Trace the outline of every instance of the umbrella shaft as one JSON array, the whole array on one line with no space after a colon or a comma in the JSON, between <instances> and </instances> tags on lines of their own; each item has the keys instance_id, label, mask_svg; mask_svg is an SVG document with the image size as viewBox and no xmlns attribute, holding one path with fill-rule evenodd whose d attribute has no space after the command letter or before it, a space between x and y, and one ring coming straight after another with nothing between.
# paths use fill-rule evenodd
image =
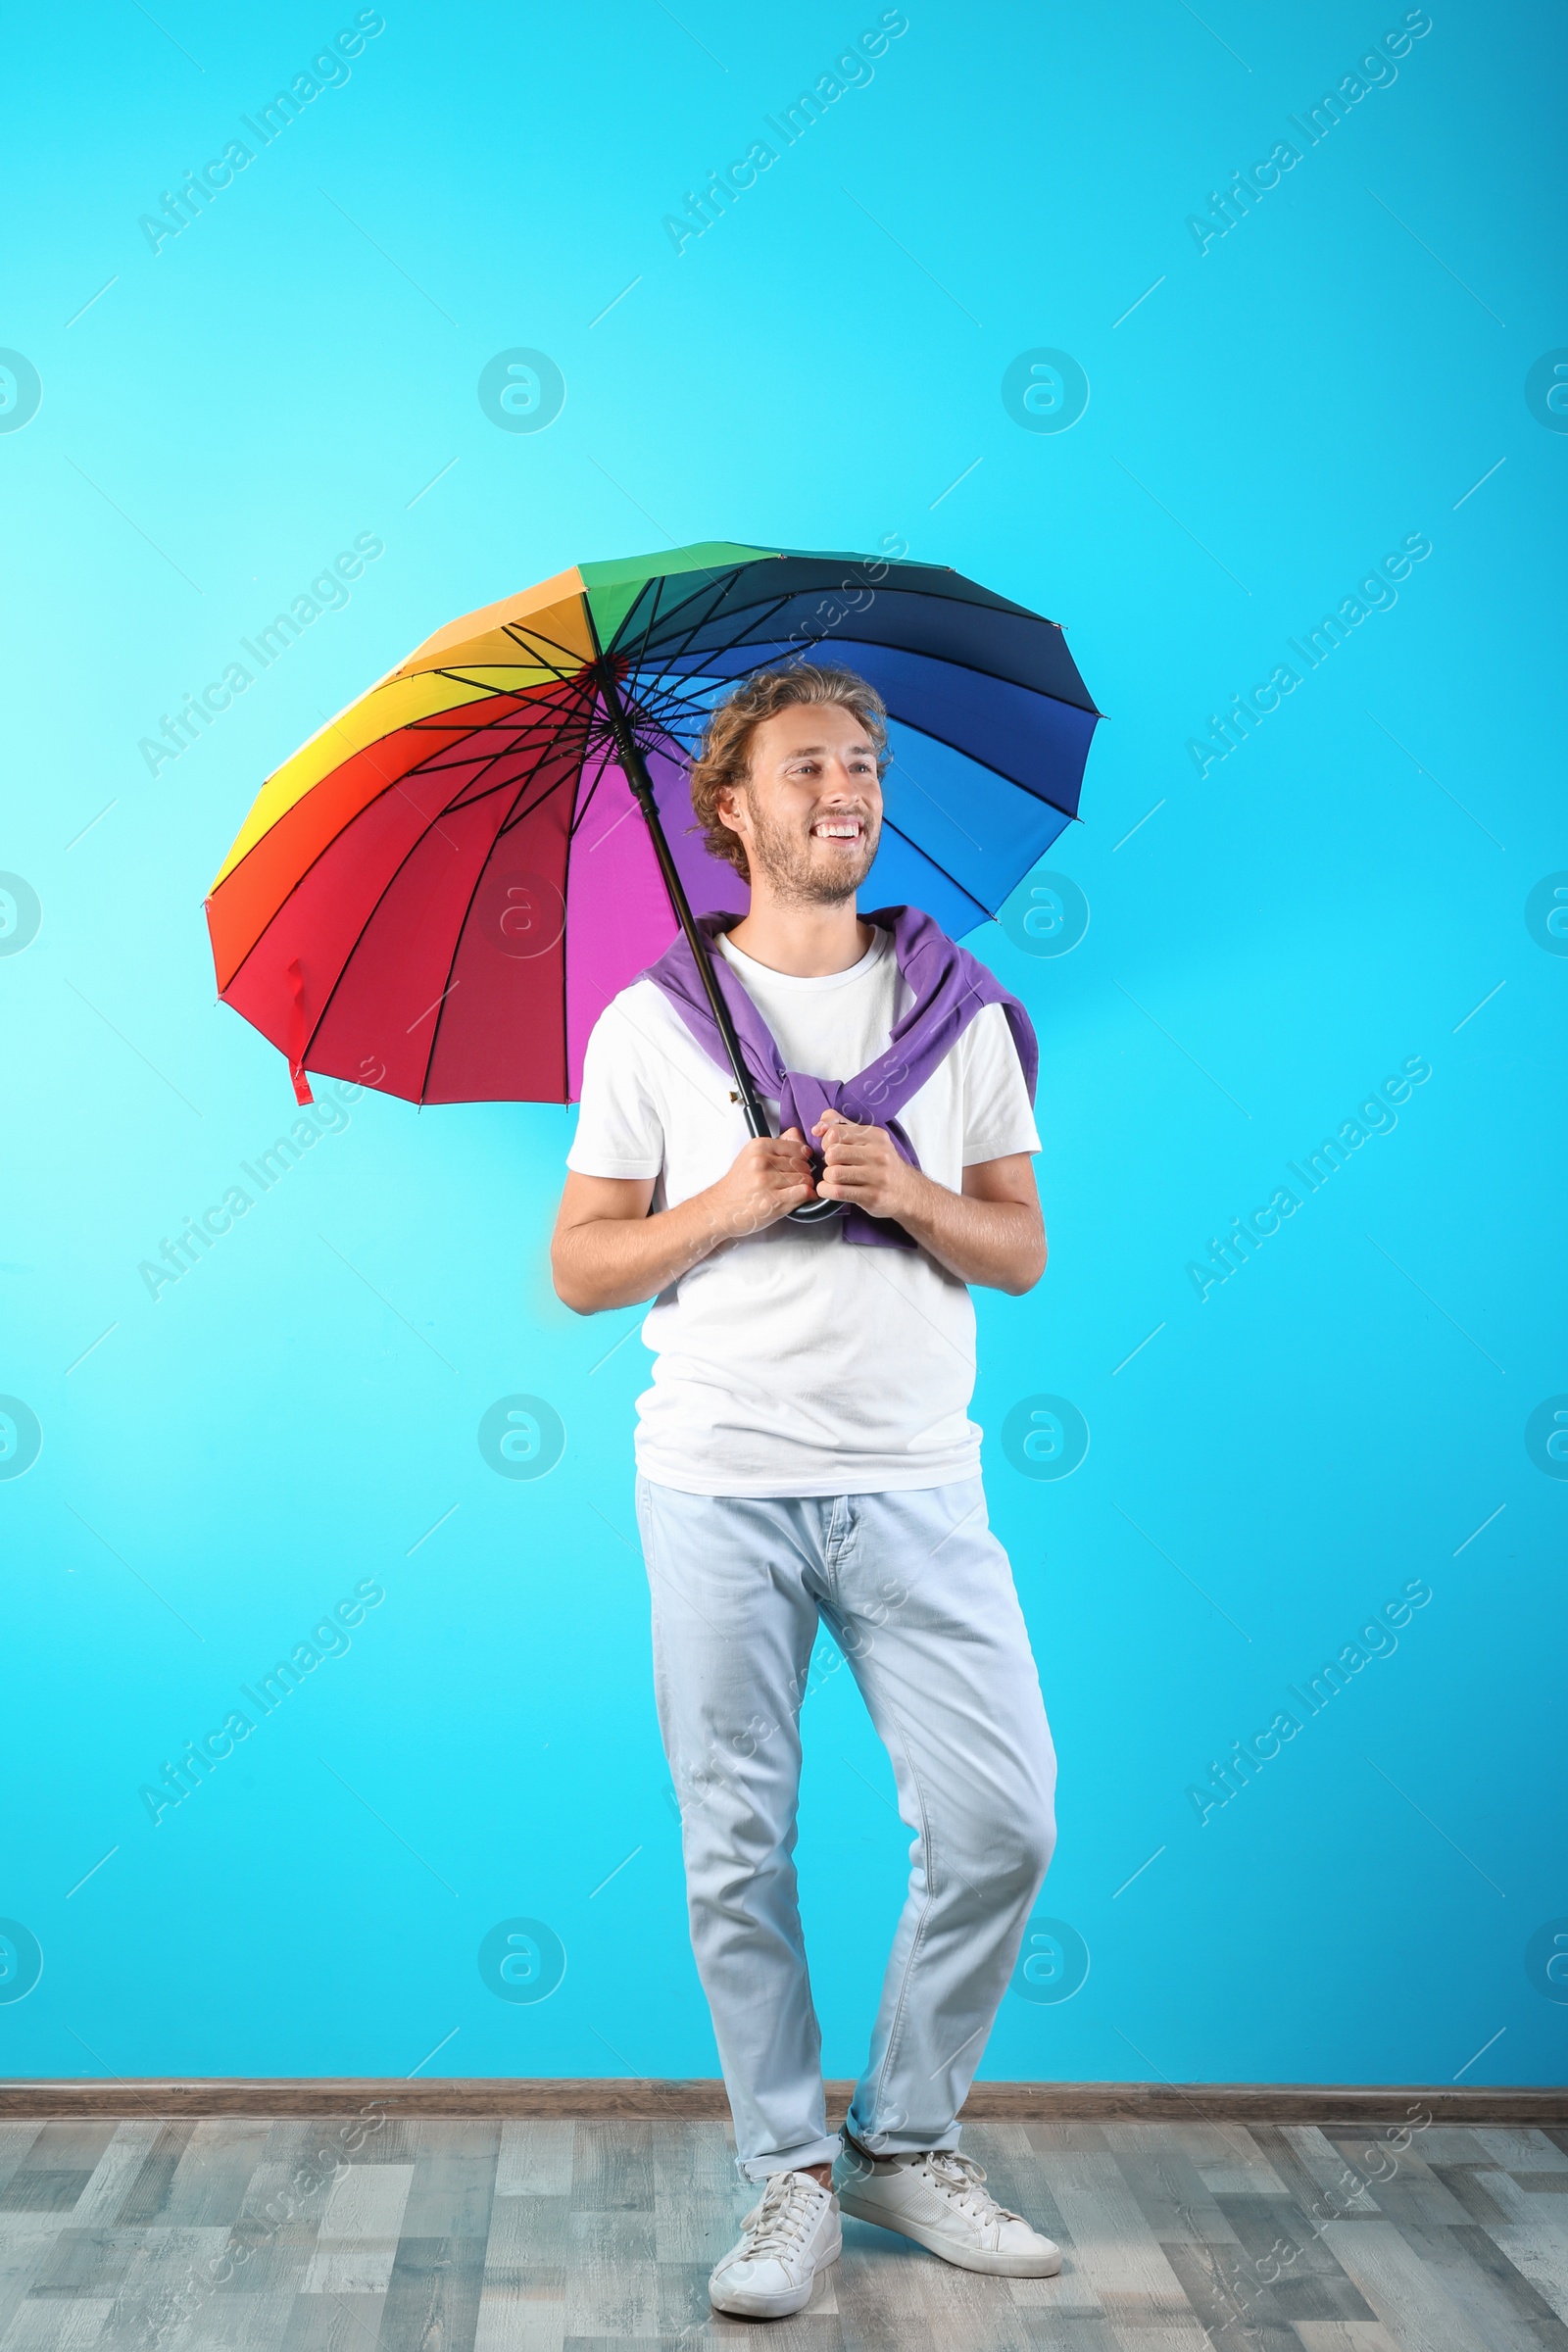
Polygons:
<instances>
[{"instance_id":1,"label":"umbrella shaft","mask_svg":"<svg viewBox=\"0 0 1568 2352\"><path fill-rule=\"evenodd\" d=\"M748 1129L754 1137L769 1137L772 1131L745 1062L740 1042L714 970L707 942L699 930L660 819L651 778L621 704L613 678L607 670L602 679L602 690L626 777L646 820L671 906L693 954L715 1021L727 1052Z\"/></svg>"}]
</instances>

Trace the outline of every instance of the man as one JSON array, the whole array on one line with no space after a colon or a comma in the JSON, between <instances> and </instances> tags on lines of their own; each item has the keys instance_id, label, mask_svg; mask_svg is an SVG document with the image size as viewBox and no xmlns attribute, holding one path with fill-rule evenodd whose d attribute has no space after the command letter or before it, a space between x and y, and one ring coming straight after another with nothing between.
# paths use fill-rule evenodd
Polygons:
<instances>
[{"instance_id":1,"label":"man","mask_svg":"<svg viewBox=\"0 0 1568 2352\"><path fill-rule=\"evenodd\" d=\"M973 1423L974 1282L1020 1296L1041 1277L1047 1250L1030 1155L1040 1149L1018 1041L1035 1056L1023 1009L916 909L899 909L893 930L859 919L856 900L879 843L887 738L879 697L852 673L803 663L749 679L712 714L692 777L693 806L711 850L751 881L751 911L732 926L709 917L728 994L760 1054L778 1136L752 1140L683 943L613 1002L594 1029L552 1256L558 1295L583 1314L655 1298L644 1333L658 1359L638 1412L638 1512L651 1585L658 1713L681 1810L692 1938L724 2071L743 2179L766 2185L709 2288L718 2311L760 2318L800 2310L840 2249L839 2209L900 2231L966 2270L1034 2277L1059 2270L1058 2249L989 2196L980 2168L957 2152L957 2120L1053 1850L1055 1763L1040 1689L1006 1557L988 1528ZM794 1873L802 1703L819 1621L847 1657L894 1769L913 1865L872 2041L842 2138L829 2133ZM802 1097L827 1104L805 1130L779 1112ZM790 1222L790 1211L819 1199L842 1206L821 1222Z\"/></svg>"}]
</instances>

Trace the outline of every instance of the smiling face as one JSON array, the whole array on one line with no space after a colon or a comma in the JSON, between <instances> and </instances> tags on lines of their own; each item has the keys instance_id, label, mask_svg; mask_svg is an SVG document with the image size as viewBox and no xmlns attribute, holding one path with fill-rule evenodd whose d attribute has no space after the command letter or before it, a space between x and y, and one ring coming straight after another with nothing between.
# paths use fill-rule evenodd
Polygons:
<instances>
[{"instance_id":1,"label":"smiling face","mask_svg":"<svg viewBox=\"0 0 1568 2352\"><path fill-rule=\"evenodd\" d=\"M876 853L882 821L882 797L874 746L855 711L838 703L791 704L754 730L747 784L725 789L717 797L717 813L743 840L754 878L777 902L835 904L853 896L865 878Z\"/></svg>"}]
</instances>

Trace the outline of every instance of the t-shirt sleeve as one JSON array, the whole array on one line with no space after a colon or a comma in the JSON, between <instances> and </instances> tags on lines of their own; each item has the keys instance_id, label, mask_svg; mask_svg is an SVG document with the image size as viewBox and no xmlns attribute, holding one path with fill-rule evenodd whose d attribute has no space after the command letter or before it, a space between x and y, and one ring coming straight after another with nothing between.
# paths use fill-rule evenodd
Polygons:
<instances>
[{"instance_id":1,"label":"t-shirt sleeve","mask_svg":"<svg viewBox=\"0 0 1568 2352\"><path fill-rule=\"evenodd\" d=\"M612 1002L593 1027L586 1051L577 1129L566 1157L569 1170L591 1176L626 1179L658 1178L664 1163L664 1141L662 1123L656 1100L645 1080L646 1056L624 1012Z\"/></svg>"},{"instance_id":2,"label":"t-shirt sleeve","mask_svg":"<svg viewBox=\"0 0 1568 2352\"><path fill-rule=\"evenodd\" d=\"M1019 1152L1038 1153L1042 1149L1022 1069L1004 1007L993 1003L981 1008L959 1043L964 1056L963 1089L963 1165L967 1167Z\"/></svg>"}]
</instances>

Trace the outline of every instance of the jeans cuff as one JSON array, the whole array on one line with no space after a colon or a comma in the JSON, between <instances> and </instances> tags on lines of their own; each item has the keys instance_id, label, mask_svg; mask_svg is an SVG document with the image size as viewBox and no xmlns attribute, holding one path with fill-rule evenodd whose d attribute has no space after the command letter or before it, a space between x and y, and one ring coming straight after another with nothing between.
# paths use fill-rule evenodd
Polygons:
<instances>
[{"instance_id":1,"label":"jeans cuff","mask_svg":"<svg viewBox=\"0 0 1568 2352\"><path fill-rule=\"evenodd\" d=\"M907 2129L875 2131L863 2135L853 2112L847 2120L845 2130L861 2149L876 2161L884 2161L905 2155L956 2150L959 2146L960 2128L956 2120L943 2131L921 2136ZM856 2156L856 2148L846 2143L846 2152L852 2157Z\"/></svg>"},{"instance_id":2,"label":"jeans cuff","mask_svg":"<svg viewBox=\"0 0 1568 2352\"><path fill-rule=\"evenodd\" d=\"M736 2158L737 2171L745 2181L759 2184L777 2174L834 2162L842 2151L842 2141L836 2133L775 2155L762 2155L748 2159Z\"/></svg>"}]
</instances>

